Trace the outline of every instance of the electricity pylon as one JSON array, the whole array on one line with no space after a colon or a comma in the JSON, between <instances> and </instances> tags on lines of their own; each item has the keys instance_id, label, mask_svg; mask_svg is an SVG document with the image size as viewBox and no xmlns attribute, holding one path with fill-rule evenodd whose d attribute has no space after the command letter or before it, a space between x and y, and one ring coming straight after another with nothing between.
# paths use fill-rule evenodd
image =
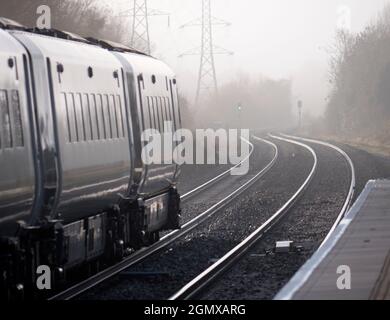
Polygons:
<instances>
[{"instance_id":1,"label":"electricity pylon","mask_svg":"<svg viewBox=\"0 0 390 320\"><path fill-rule=\"evenodd\" d=\"M133 0L133 9L126 12L124 12L120 15L121 17L128 16L132 16L132 21L131 46L150 55L151 53L151 49L149 29L149 17L154 16L168 16L168 27L170 23L170 14L166 12L158 10L148 8L147 4L147 0Z\"/></svg>"},{"instance_id":2,"label":"electricity pylon","mask_svg":"<svg viewBox=\"0 0 390 320\"><path fill-rule=\"evenodd\" d=\"M179 56L180 57L191 55L200 55L200 63L196 96L196 105L198 105L200 97L204 91L216 94L218 93L218 87L215 63L215 55L226 54L232 55L232 52L220 47L214 45L213 40L213 26L231 26L229 22L216 18L212 15L211 4L211 0L202 0L202 17L194 20L182 26L181 28L195 26L201 26L202 30L201 39L201 46L186 52Z\"/></svg>"}]
</instances>

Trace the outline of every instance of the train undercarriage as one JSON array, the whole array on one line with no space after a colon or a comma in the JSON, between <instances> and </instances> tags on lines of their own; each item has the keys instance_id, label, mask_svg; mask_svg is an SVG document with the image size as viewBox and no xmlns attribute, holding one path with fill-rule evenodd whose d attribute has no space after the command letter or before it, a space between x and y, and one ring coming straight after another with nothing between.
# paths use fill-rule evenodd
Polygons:
<instances>
[{"instance_id":1,"label":"train undercarriage","mask_svg":"<svg viewBox=\"0 0 390 320\"><path fill-rule=\"evenodd\" d=\"M124 200L118 205L98 214L66 225L62 221L46 219L37 227L20 225L17 237L0 239L0 298L8 300L37 299L46 298L67 286L72 281L78 281L82 278L90 276L119 261L143 247L151 245L159 240L159 233L163 231L180 229L180 197L176 188L172 187L169 191L148 199ZM41 274L45 269L49 274Z\"/></svg>"}]
</instances>

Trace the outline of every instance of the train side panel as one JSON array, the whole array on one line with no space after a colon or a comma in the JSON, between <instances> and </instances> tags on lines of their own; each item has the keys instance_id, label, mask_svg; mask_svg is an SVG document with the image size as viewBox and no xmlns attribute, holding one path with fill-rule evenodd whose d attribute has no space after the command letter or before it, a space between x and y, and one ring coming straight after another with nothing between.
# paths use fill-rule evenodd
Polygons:
<instances>
[{"instance_id":1,"label":"train side panel","mask_svg":"<svg viewBox=\"0 0 390 320\"><path fill-rule=\"evenodd\" d=\"M161 133L172 133L181 128L181 123L178 114L176 83L173 72L163 63L151 57L128 53L119 54L131 65L133 72L136 94L137 105L132 107L137 109L138 121L140 124L138 128L139 132L134 134L141 136L144 131L149 129L153 129ZM142 168L136 168L142 175L138 182L138 193L147 197L158 193L164 190L169 190L176 182L176 174L178 170L178 166L172 162L171 165L162 158L162 164L145 165L141 160L135 162L144 164ZM165 122L172 122L172 128L164 128ZM140 147L144 148L147 145L148 141L143 141ZM136 156L141 158L141 153Z\"/></svg>"},{"instance_id":2,"label":"train side panel","mask_svg":"<svg viewBox=\"0 0 390 320\"><path fill-rule=\"evenodd\" d=\"M18 37L32 51L39 51L46 63L45 67L51 102L53 110L54 125L56 133L56 148L60 158L56 209L54 218L60 219L68 223L105 211L118 204L122 196L126 198L131 178L131 165L129 134L126 122L121 65L110 52L99 47L87 44L34 34L24 34Z\"/></svg>"},{"instance_id":3,"label":"train side panel","mask_svg":"<svg viewBox=\"0 0 390 320\"><path fill-rule=\"evenodd\" d=\"M1 236L13 235L17 226L16 221L21 220L28 222L31 218L31 212L35 195L35 176L34 153L32 143L32 131L33 123L31 123L29 114L31 105L28 92L26 68L27 62L27 53L21 45L5 31L0 30L0 149L0 232Z\"/></svg>"},{"instance_id":4,"label":"train side panel","mask_svg":"<svg viewBox=\"0 0 390 320\"><path fill-rule=\"evenodd\" d=\"M172 163L146 165L142 160L142 150L148 142L140 140L144 130L153 129L161 133L173 133L181 127L174 73L164 64L148 56L107 50L84 39L54 30L31 31L18 27L0 31L0 264L0 292L10 296L26 292L35 292L36 270L39 265L48 265L53 271L53 283L59 284L68 279L68 275L83 266L99 269L100 265L108 265L141 248L152 244L159 239L159 232L180 228L180 197L176 188L178 166ZM27 222L17 229L19 220ZM173 127L163 126L170 121Z\"/></svg>"}]
</instances>

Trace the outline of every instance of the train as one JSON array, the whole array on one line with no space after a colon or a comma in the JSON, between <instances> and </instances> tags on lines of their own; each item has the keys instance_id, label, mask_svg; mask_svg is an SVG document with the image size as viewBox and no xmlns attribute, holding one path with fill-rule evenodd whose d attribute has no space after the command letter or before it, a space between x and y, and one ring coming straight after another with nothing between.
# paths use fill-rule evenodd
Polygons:
<instances>
[{"instance_id":1,"label":"train","mask_svg":"<svg viewBox=\"0 0 390 320\"><path fill-rule=\"evenodd\" d=\"M158 241L161 231L180 229L180 195L176 187L181 167L175 164L145 164L142 153L146 143L141 134L148 129L177 131L181 128L181 120L176 75L165 63L149 55L124 45L107 40L87 38L61 30L29 28L7 18L0 18L0 292L7 297L24 296L36 291L37 268L44 265L50 267L52 286L66 282L67 276L85 265L93 266L113 263L142 248ZM167 121L173 125L164 126Z\"/></svg>"}]
</instances>

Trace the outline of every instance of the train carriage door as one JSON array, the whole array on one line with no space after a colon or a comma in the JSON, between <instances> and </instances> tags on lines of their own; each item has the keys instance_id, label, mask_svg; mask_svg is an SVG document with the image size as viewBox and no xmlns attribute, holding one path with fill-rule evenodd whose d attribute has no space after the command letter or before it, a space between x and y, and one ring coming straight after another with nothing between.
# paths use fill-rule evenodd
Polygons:
<instances>
[{"instance_id":1,"label":"train carriage door","mask_svg":"<svg viewBox=\"0 0 390 320\"><path fill-rule=\"evenodd\" d=\"M33 97L35 108L36 126L40 157L40 166L42 190L40 194L42 201L42 207L35 219L44 219L47 217L55 218L55 215L58 203L62 185L61 181L62 177L60 155L58 147L58 135L55 117L55 111L53 103L53 92L51 91L52 83L51 70L52 66L50 61L43 52L41 47L34 40L32 35L28 33L20 33L16 32L11 34L23 44L29 53L29 69L31 76L34 95Z\"/></svg>"},{"instance_id":2,"label":"train carriage door","mask_svg":"<svg viewBox=\"0 0 390 320\"><path fill-rule=\"evenodd\" d=\"M174 126L174 130L175 132L181 129L181 118L180 111L178 103L178 97L176 85L176 80L174 79L170 79L169 82L170 97L172 114ZM175 178L176 180L178 173L179 175L179 169L177 166L175 174ZM175 145L175 148L180 143L176 141L174 145Z\"/></svg>"},{"instance_id":3,"label":"train carriage door","mask_svg":"<svg viewBox=\"0 0 390 320\"><path fill-rule=\"evenodd\" d=\"M176 126L176 130L182 129L181 128L181 117L180 108L178 100L178 96L176 83L176 79L172 79L174 80L170 80L170 88L172 103L172 107L174 111L174 115Z\"/></svg>"},{"instance_id":4,"label":"train carriage door","mask_svg":"<svg viewBox=\"0 0 390 320\"><path fill-rule=\"evenodd\" d=\"M37 184L36 180L39 172L36 165L35 128L33 118L33 111L30 90L27 53L17 41L4 31L0 29L0 149L0 219L1 235L12 235L17 227L16 220L24 220L28 223L31 222Z\"/></svg>"},{"instance_id":5,"label":"train carriage door","mask_svg":"<svg viewBox=\"0 0 390 320\"><path fill-rule=\"evenodd\" d=\"M131 119L134 149L136 155L140 155L142 150L141 137L141 130L143 118L141 120L138 113L137 104L137 89L141 90L139 80L138 80L137 86L134 81L134 77L133 73L127 73L126 76L128 85L129 97L129 104L130 116L127 118ZM140 178L139 176L142 172L142 161L139 157L135 156L135 172L137 177L134 177L137 183ZM141 95L140 100L141 102Z\"/></svg>"},{"instance_id":6,"label":"train carriage door","mask_svg":"<svg viewBox=\"0 0 390 320\"><path fill-rule=\"evenodd\" d=\"M139 170L143 171L145 176L148 169L143 170L144 166L143 161L141 157L142 153L142 150L145 145L142 141L142 132L153 127L150 110L150 102L149 100L145 101L146 100L143 94L143 90L145 90L145 85L143 75L139 74L137 77L137 89L139 104L139 112L137 108L133 108L135 117L139 118L138 112L140 113L141 123L139 133L139 137L135 136L134 139L139 139L141 148L138 154L139 160L141 165ZM148 115L145 111L147 107L149 110ZM143 185L144 181L140 181ZM149 125L146 124L149 120ZM142 177L142 180L144 180L145 177Z\"/></svg>"}]
</instances>

